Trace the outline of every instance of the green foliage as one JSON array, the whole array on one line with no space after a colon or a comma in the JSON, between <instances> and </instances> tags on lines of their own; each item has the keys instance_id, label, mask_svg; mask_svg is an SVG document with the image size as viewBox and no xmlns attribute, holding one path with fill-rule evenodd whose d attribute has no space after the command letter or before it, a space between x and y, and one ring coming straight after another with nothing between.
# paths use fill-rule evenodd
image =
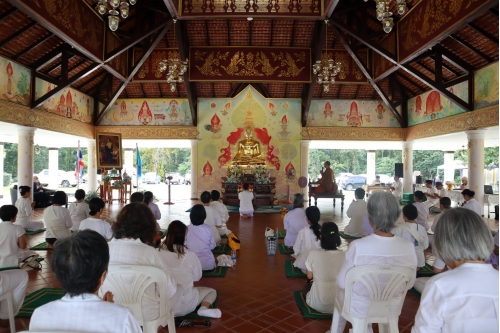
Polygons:
<instances>
[{"instance_id":1,"label":"green foliage","mask_svg":"<svg viewBox=\"0 0 500 333\"><path fill-rule=\"evenodd\" d=\"M178 172L184 175L191 167L191 150L188 148L140 148L143 174L147 172L156 172L162 179L166 173L174 172ZM136 152L134 149L134 165L136 160Z\"/></svg>"},{"instance_id":2,"label":"green foliage","mask_svg":"<svg viewBox=\"0 0 500 333\"><path fill-rule=\"evenodd\" d=\"M84 202L88 204L89 203L91 199L95 198L99 198L100 196L100 195L99 191L87 191L84 201Z\"/></svg>"},{"instance_id":3,"label":"green foliage","mask_svg":"<svg viewBox=\"0 0 500 333\"><path fill-rule=\"evenodd\" d=\"M444 155L443 151L436 151L426 150L424 151L414 150L413 155L413 170L420 171L422 176L423 176L424 180L429 179L433 179L436 177L437 167L444 163Z\"/></svg>"},{"instance_id":4,"label":"green foliage","mask_svg":"<svg viewBox=\"0 0 500 333\"><path fill-rule=\"evenodd\" d=\"M311 179L316 179L318 176L322 166L325 161L330 161L331 167L336 175L342 172L349 172L355 174L359 174L366 173L366 150L330 149L309 149L309 165L308 169Z\"/></svg>"},{"instance_id":5,"label":"green foliage","mask_svg":"<svg viewBox=\"0 0 500 333\"><path fill-rule=\"evenodd\" d=\"M18 82L17 85L17 87L20 93L20 95L25 95L27 92L29 82L28 77L25 73L21 73L21 77Z\"/></svg>"},{"instance_id":6,"label":"green foliage","mask_svg":"<svg viewBox=\"0 0 500 333\"><path fill-rule=\"evenodd\" d=\"M385 174L391 176L394 174L394 163L401 163L402 159L402 152L398 150L376 150L376 174Z\"/></svg>"},{"instance_id":7,"label":"green foliage","mask_svg":"<svg viewBox=\"0 0 500 333\"><path fill-rule=\"evenodd\" d=\"M9 173L4 173L3 176L3 186L9 186L12 182L12 175Z\"/></svg>"}]
</instances>

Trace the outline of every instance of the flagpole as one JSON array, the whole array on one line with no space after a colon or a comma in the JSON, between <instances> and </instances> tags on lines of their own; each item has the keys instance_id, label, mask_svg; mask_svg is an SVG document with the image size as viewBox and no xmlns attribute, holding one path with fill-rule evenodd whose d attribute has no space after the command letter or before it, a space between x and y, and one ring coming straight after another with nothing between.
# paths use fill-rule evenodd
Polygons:
<instances>
[{"instance_id":1,"label":"flagpole","mask_svg":"<svg viewBox=\"0 0 500 333\"><path fill-rule=\"evenodd\" d=\"M139 181L139 170L138 170L139 168L137 164L137 154L139 153L138 150L138 145L136 142L136 187L138 192L139 188L139 185L138 187Z\"/></svg>"}]
</instances>

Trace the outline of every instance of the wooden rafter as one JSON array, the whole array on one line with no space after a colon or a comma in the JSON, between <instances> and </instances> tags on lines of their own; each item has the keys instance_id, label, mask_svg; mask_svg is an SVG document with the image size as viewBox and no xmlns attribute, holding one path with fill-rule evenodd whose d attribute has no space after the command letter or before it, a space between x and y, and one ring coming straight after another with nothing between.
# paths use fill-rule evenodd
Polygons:
<instances>
[{"instance_id":1,"label":"wooden rafter","mask_svg":"<svg viewBox=\"0 0 500 333\"><path fill-rule=\"evenodd\" d=\"M471 22L467 24L470 28L477 32L492 42L498 45L499 45L499 38L492 35L478 26L472 22Z\"/></svg>"},{"instance_id":2,"label":"wooden rafter","mask_svg":"<svg viewBox=\"0 0 500 333\"><path fill-rule=\"evenodd\" d=\"M458 36L454 34L451 34L450 37L451 38L468 49L482 58L489 62L492 62L494 59L488 56L469 43Z\"/></svg>"},{"instance_id":3,"label":"wooden rafter","mask_svg":"<svg viewBox=\"0 0 500 333\"><path fill-rule=\"evenodd\" d=\"M16 32L0 42L0 48L4 47L7 44L11 42L15 39L20 36L33 27L38 23L36 22L31 22L26 26L21 29L16 31Z\"/></svg>"},{"instance_id":4,"label":"wooden rafter","mask_svg":"<svg viewBox=\"0 0 500 333\"><path fill-rule=\"evenodd\" d=\"M53 37L53 34L49 32L50 33L31 44L27 47L19 52L13 56L14 61L15 60L21 57L27 53L31 51L35 48L42 44L48 40Z\"/></svg>"},{"instance_id":5,"label":"wooden rafter","mask_svg":"<svg viewBox=\"0 0 500 333\"><path fill-rule=\"evenodd\" d=\"M1 15L0 16L0 22L6 19L16 12L18 9L15 7L13 7Z\"/></svg>"}]
</instances>

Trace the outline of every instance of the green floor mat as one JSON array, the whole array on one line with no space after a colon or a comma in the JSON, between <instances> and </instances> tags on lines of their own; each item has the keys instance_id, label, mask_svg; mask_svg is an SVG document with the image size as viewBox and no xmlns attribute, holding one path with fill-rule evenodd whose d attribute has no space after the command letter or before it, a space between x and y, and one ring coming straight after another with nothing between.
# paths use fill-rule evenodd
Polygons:
<instances>
[{"instance_id":1,"label":"green floor mat","mask_svg":"<svg viewBox=\"0 0 500 333\"><path fill-rule=\"evenodd\" d=\"M302 312L304 317L312 319L323 319L332 320L332 318L333 314L322 313L308 306L305 299L306 295L301 291L294 291L294 297L296 302L298 306Z\"/></svg>"},{"instance_id":2,"label":"green floor mat","mask_svg":"<svg viewBox=\"0 0 500 333\"><path fill-rule=\"evenodd\" d=\"M31 247L30 250L52 250L52 248L49 248L47 242L43 242L39 244L34 246L35 247Z\"/></svg>"},{"instance_id":3,"label":"green floor mat","mask_svg":"<svg viewBox=\"0 0 500 333\"><path fill-rule=\"evenodd\" d=\"M26 230L25 235L33 235L44 232L46 231L45 227L44 229L42 229L31 231L27 231Z\"/></svg>"},{"instance_id":4,"label":"green floor mat","mask_svg":"<svg viewBox=\"0 0 500 333\"><path fill-rule=\"evenodd\" d=\"M294 252L293 248L290 248L286 246L282 243L278 244L279 253L287 255L288 254L293 254Z\"/></svg>"},{"instance_id":5,"label":"green floor mat","mask_svg":"<svg viewBox=\"0 0 500 333\"><path fill-rule=\"evenodd\" d=\"M221 237L222 239L225 238L227 239L228 238L227 235L222 235Z\"/></svg>"},{"instance_id":6,"label":"green floor mat","mask_svg":"<svg viewBox=\"0 0 500 333\"><path fill-rule=\"evenodd\" d=\"M23 304L17 316L18 317L30 318L32 315L35 309L50 302L61 299L66 293L60 288L42 288L26 296L24 300Z\"/></svg>"},{"instance_id":7,"label":"green floor mat","mask_svg":"<svg viewBox=\"0 0 500 333\"><path fill-rule=\"evenodd\" d=\"M286 235L286 231L278 231L278 239L284 239Z\"/></svg>"},{"instance_id":8,"label":"green floor mat","mask_svg":"<svg viewBox=\"0 0 500 333\"><path fill-rule=\"evenodd\" d=\"M285 273L286 277L293 277L302 278L306 278L306 274L303 273L300 269L293 266L294 260L285 260Z\"/></svg>"},{"instance_id":9,"label":"green floor mat","mask_svg":"<svg viewBox=\"0 0 500 333\"><path fill-rule=\"evenodd\" d=\"M339 232L341 238L346 239L358 239L363 237L351 236L346 234L342 231Z\"/></svg>"},{"instance_id":10,"label":"green floor mat","mask_svg":"<svg viewBox=\"0 0 500 333\"><path fill-rule=\"evenodd\" d=\"M417 277L430 277L435 275L437 273L434 273L433 268L433 266L432 266L427 263L426 262L425 266L417 270Z\"/></svg>"},{"instance_id":11,"label":"green floor mat","mask_svg":"<svg viewBox=\"0 0 500 333\"><path fill-rule=\"evenodd\" d=\"M412 288L408 291L415 296L420 299L421 297L421 293L416 290L417 289Z\"/></svg>"},{"instance_id":12,"label":"green floor mat","mask_svg":"<svg viewBox=\"0 0 500 333\"><path fill-rule=\"evenodd\" d=\"M5 271L10 270L21 269L17 266L11 266L13 267L8 267L0 268L0 271Z\"/></svg>"},{"instance_id":13,"label":"green floor mat","mask_svg":"<svg viewBox=\"0 0 500 333\"><path fill-rule=\"evenodd\" d=\"M212 251L213 254L226 254L228 251L229 247L227 243L221 243L219 246L215 247Z\"/></svg>"},{"instance_id":14,"label":"green floor mat","mask_svg":"<svg viewBox=\"0 0 500 333\"><path fill-rule=\"evenodd\" d=\"M200 307L202 305L199 305L194 311L184 316L179 316L185 319L214 319L211 317L199 316L197 313L197 311ZM216 308L217 306L217 297L216 299L212 304L212 308Z\"/></svg>"},{"instance_id":15,"label":"green floor mat","mask_svg":"<svg viewBox=\"0 0 500 333\"><path fill-rule=\"evenodd\" d=\"M227 269L227 267L217 266L216 267L214 270L207 271L203 271L202 273L202 277L225 277Z\"/></svg>"}]
</instances>

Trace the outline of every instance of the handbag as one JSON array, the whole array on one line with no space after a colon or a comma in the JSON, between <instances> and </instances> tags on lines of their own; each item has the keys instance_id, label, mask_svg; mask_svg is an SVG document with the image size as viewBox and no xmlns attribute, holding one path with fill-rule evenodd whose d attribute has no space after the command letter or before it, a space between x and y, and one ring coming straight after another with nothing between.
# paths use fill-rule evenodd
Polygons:
<instances>
[{"instance_id":1,"label":"handbag","mask_svg":"<svg viewBox=\"0 0 500 333\"><path fill-rule=\"evenodd\" d=\"M240 242L239 238L233 233L232 233L228 235L228 244L231 249L239 250L241 245Z\"/></svg>"}]
</instances>

